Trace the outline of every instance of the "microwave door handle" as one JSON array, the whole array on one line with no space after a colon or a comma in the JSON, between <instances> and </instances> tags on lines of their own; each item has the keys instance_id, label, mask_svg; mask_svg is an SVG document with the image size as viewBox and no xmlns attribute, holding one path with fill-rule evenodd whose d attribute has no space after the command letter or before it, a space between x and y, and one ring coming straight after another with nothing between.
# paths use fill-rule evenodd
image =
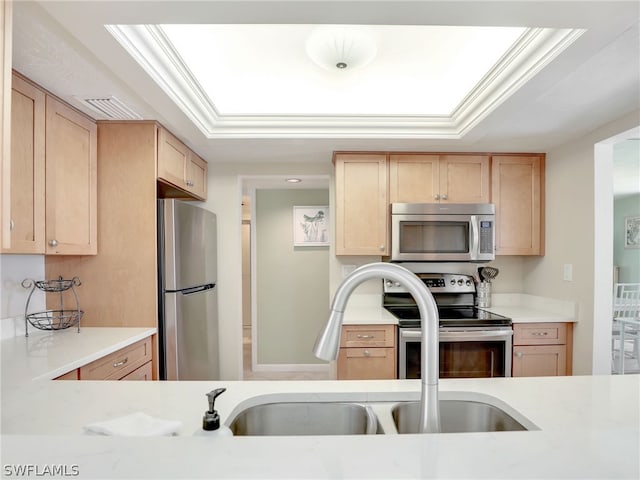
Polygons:
<instances>
[{"instance_id":1,"label":"microwave door handle","mask_svg":"<svg viewBox=\"0 0 640 480\"><path fill-rule=\"evenodd\" d=\"M471 226L472 242L470 250L470 254L471 260L477 260L480 248L479 243L479 223L477 215L472 215L470 221Z\"/></svg>"}]
</instances>

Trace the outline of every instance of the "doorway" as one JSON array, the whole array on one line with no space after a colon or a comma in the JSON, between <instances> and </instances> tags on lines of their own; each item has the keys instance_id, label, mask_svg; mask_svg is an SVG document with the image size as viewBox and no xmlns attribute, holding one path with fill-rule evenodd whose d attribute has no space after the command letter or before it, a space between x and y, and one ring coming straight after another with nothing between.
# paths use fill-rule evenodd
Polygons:
<instances>
[{"instance_id":1,"label":"doorway","mask_svg":"<svg viewBox=\"0 0 640 480\"><path fill-rule=\"evenodd\" d=\"M243 217L242 226L243 248L243 378L254 380L303 380L328 379L330 372L328 365L309 354L320 326L316 323L326 320L329 308L329 247L300 248L293 244L293 205L329 205L329 176L302 178L304 185L287 185L283 178L279 181L270 176L243 179Z\"/></svg>"},{"instance_id":2,"label":"doorway","mask_svg":"<svg viewBox=\"0 0 640 480\"><path fill-rule=\"evenodd\" d=\"M594 300L593 310L594 320L592 374L596 375L611 374L612 317L614 261L613 257L614 243L614 187L614 157L616 146L628 140L640 139L640 125L597 143L594 147L594 274L593 296Z\"/></svg>"}]
</instances>

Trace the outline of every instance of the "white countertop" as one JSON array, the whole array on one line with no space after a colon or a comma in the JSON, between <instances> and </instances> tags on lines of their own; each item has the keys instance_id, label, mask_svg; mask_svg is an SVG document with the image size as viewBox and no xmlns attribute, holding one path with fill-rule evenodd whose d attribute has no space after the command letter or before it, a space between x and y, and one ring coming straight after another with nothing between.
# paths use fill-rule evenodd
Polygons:
<instances>
[{"instance_id":1,"label":"white countertop","mask_svg":"<svg viewBox=\"0 0 640 480\"><path fill-rule=\"evenodd\" d=\"M33 469L32 476L51 466L62 466L79 478L466 478L639 478L640 474L640 375L473 379L448 379L440 381L440 399L482 400L501 407L531 430L516 432L396 435L389 409L397 402L419 399L420 381L416 380L361 381L131 382L88 381L53 381L48 380L154 333L156 329L83 328L79 335L73 329L2 340L2 402L1 435L3 476L23 465ZM386 434L363 436L207 437L192 436L201 429L201 418L207 407L206 392L218 387L228 388L215 402L223 423L229 423L238 412L252 405L274 401L351 401L371 403ZM84 434L83 426L137 412L183 423L178 437L103 437Z\"/></svg>"},{"instance_id":2,"label":"white countertop","mask_svg":"<svg viewBox=\"0 0 640 480\"><path fill-rule=\"evenodd\" d=\"M32 380L55 378L156 333L157 328L81 327L79 334L76 328L55 331L30 331L29 337L21 335L5 339L0 342L0 353L2 360L2 384L7 385Z\"/></svg>"},{"instance_id":3,"label":"white countertop","mask_svg":"<svg viewBox=\"0 0 640 480\"><path fill-rule=\"evenodd\" d=\"M566 322L577 322L574 302L563 301L523 294L493 294L491 307L483 309L512 319L512 323L543 323ZM379 295L363 295L353 302L349 302L345 311L343 324L398 324L398 319L382 307L382 301Z\"/></svg>"},{"instance_id":4,"label":"white countertop","mask_svg":"<svg viewBox=\"0 0 640 480\"><path fill-rule=\"evenodd\" d=\"M215 402L223 423L243 407L258 403L295 398L301 400L348 400L379 402L418 399L420 385L418 380L373 381L225 382L67 382L35 381L2 391L2 464L7 465L64 465L77 468L80 478L497 478L638 478L640 474L640 375L473 379L440 380L441 399L491 396L502 407L515 412L540 430L509 432L403 435L268 437L194 437L206 406L205 392L223 385L228 390ZM165 419L183 421L180 436L145 438L105 437L82 435L82 425L112 418L139 411Z\"/></svg>"}]
</instances>

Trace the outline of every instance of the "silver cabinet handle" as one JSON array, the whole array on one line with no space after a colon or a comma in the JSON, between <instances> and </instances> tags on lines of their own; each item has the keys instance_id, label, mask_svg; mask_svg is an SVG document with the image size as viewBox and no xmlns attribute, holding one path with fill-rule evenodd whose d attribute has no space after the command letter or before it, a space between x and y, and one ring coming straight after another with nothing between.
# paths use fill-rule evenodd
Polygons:
<instances>
[{"instance_id":1,"label":"silver cabinet handle","mask_svg":"<svg viewBox=\"0 0 640 480\"><path fill-rule=\"evenodd\" d=\"M186 183L187 186L192 187L194 185L193 181L189 180L187 180Z\"/></svg>"},{"instance_id":2,"label":"silver cabinet handle","mask_svg":"<svg viewBox=\"0 0 640 480\"><path fill-rule=\"evenodd\" d=\"M15 226L15 223L13 219L11 219L9 223L10 231L13 231Z\"/></svg>"},{"instance_id":3,"label":"silver cabinet handle","mask_svg":"<svg viewBox=\"0 0 640 480\"><path fill-rule=\"evenodd\" d=\"M373 339L374 337L373 335L363 334L358 334L357 337L359 339Z\"/></svg>"},{"instance_id":4,"label":"silver cabinet handle","mask_svg":"<svg viewBox=\"0 0 640 480\"><path fill-rule=\"evenodd\" d=\"M544 336L548 335L548 332L532 332L531 335L534 336Z\"/></svg>"},{"instance_id":5,"label":"silver cabinet handle","mask_svg":"<svg viewBox=\"0 0 640 480\"><path fill-rule=\"evenodd\" d=\"M364 356L368 357L372 354L367 350L366 350L363 352Z\"/></svg>"},{"instance_id":6,"label":"silver cabinet handle","mask_svg":"<svg viewBox=\"0 0 640 480\"><path fill-rule=\"evenodd\" d=\"M58 241L55 239L53 239L48 242L48 243L51 247L55 247L58 246Z\"/></svg>"},{"instance_id":7,"label":"silver cabinet handle","mask_svg":"<svg viewBox=\"0 0 640 480\"><path fill-rule=\"evenodd\" d=\"M446 200L448 199L448 195L447 194L443 194L441 197L441 199Z\"/></svg>"},{"instance_id":8,"label":"silver cabinet handle","mask_svg":"<svg viewBox=\"0 0 640 480\"><path fill-rule=\"evenodd\" d=\"M439 200L440 199L440 195L439 194L435 194L434 197L435 200Z\"/></svg>"},{"instance_id":9,"label":"silver cabinet handle","mask_svg":"<svg viewBox=\"0 0 640 480\"><path fill-rule=\"evenodd\" d=\"M522 352L516 352L516 357L521 358L522 358L523 354Z\"/></svg>"},{"instance_id":10,"label":"silver cabinet handle","mask_svg":"<svg viewBox=\"0 0 640 480\"><path fill-rule=\"evenodd\" d=\"M116 368L126 364L128 361L128 357L124 357L126 358L122 361L115 363L113 363L113 367Z\"/></svg>"},{"instance_id":11,"label":"silver cabinet handle","mask_svg":"<svg viewBox=\"0 0 640 480\"><path fill-rule=\"evenodd\" d=\"M382 252L385 248L385 247L384 245L380 245L379 248Z\"/></svg>"}]
</instances>

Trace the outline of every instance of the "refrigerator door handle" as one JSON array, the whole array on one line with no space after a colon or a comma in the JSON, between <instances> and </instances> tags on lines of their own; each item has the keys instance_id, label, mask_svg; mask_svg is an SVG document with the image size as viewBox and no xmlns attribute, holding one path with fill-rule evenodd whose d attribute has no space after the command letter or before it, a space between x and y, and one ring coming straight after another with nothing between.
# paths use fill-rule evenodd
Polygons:
<instances>
[{"instance_id":1,"label":"refrigerator door handle","mask_svg":"<svg viewBox=\"0 0 640 480\"><path fill-rule=\"evenodd\" d=\"M180 293L184 295L188 295L202 292L208 290L212 289L216 286L215 282L202 285L182 289L174 290L166 290L165 293Z\"/></svg>"}]
</instances>

